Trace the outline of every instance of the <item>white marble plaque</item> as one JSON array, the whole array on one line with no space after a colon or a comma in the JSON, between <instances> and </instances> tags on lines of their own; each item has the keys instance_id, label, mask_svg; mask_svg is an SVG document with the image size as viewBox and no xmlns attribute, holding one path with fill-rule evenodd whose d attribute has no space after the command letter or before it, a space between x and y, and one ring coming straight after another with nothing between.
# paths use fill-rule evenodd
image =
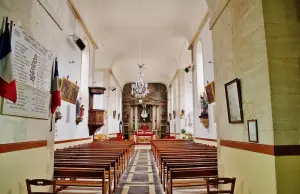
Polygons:
<instances>
[{"instance_id":1,"label":"white marble plaque","mask_svg":"<svg viewBox=\"0 0 300 194\"><path fill-rule=\"evenodd\" d=\"M16 25L13 26L12 33L11 43L12 49L13 63L14 71L14 75L17 81L27 85L46 92L50 92L51 82L51 76L53 61L53 57L52 52L47 49L35 39L27 34L23 29Z\"/></svg>"},{"instance_id":2,"label":"white marble plaque","mask_svg":"<svg viewBox=\"0 0 300 194\"><path fill-rule=\"evenodd\" d=\"M17 101L15 104L12 102L8 100L4 99L3 106L3 113L9 115L14 115L26 117L38 118L43 119L47 119L49 118L50 94L49 92L43 92L34 88L21 83L17 83L17 88L18 92Z\"/></svg>"},{"instance_id":3,"label":"white marble plaque","mask_svg":"<svg viewBox=\"0 0 300 194\"><path fill-rule=\"evenodd\" d=\"M11 40L12 52L14 75L17 82L17 100L16 105L8 100L4 100L3 105L3 114L35 118L48 119L49 116L50 93L53 58L52 52L47 49L35 39L27 34L23 29L16 25L14 25L12 29L12 35Z\"/></svg>"}]
</instances>

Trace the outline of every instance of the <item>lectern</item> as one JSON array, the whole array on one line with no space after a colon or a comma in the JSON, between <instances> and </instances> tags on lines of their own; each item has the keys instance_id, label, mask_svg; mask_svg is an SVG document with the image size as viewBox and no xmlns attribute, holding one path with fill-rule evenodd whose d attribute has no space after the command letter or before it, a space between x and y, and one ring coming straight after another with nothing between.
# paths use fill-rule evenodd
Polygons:
<instances>
[{"instance_id":1,"label":"lectern","mask_svg":"<svg viewBox=\"0 0 300 194\"><path fill-rule=\"evenodd\" d=\"M99 130L104 124L104 110L100 109L94 109L93 106L94 95L102 95L106 89L107 88L101 87L89 87L89 111L88 120L89 134L90 136L95 134L95 132Z\"/></svg>"}]
</instances>

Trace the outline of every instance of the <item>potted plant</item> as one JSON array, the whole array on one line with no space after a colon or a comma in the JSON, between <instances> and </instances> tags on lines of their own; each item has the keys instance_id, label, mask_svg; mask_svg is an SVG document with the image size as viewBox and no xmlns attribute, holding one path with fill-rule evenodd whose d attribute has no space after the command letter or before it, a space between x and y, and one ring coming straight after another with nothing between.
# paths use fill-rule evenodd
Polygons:
<instances>
[{"instance_id":1,"label":"potted plant","mask_svg":"<svg viewBox=\"0 0 300 194\"><path fill-rule=\"evenodd\" d=\"M208 113L201 113L200 117L199 115L200 121L206 129L207 128L209 127Z\"/></svg>"},{"instance_id":2,"label":"potted plant","mask_svg":"<svg viewBox=\"0 0 300 194\"><path fill-rule=\"evenodd\" d=\"M181 137L182 139L186 139L186 130L185 129L181 129Z\"/></svg>"},{"instance_id":3,"label":"potted plant","mask_svg":"<svg viewBox=\"0 0 300 194\"><path fill-rule=\"evenodd\" d=\"M191 133L187 132L186 135L186 140L191 141L193 140L193 137Z\"/></svg>"}]
</instances>

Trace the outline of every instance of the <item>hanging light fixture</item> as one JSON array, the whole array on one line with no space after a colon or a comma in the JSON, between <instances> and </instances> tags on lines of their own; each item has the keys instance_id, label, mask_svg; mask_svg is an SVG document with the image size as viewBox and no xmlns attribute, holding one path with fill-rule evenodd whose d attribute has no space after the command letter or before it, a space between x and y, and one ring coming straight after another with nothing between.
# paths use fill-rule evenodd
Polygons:
<instances>
[{"instance_id":1,"label":"hanging light fixture","mask_svg":"<svg viewBox=\"0 0 300 194\"><path fill-rule=\"evenodd\" d=\"M132 87L131 93L135 98L140 99L145 97L148 93L148 83L144 81L144 75L143 70L144 64L141 63L141 39L140 42L140 63L138 64L139 72L137 79L138 80L134 83L132 83L131 89Z\"/></svg>"}]
</instances>

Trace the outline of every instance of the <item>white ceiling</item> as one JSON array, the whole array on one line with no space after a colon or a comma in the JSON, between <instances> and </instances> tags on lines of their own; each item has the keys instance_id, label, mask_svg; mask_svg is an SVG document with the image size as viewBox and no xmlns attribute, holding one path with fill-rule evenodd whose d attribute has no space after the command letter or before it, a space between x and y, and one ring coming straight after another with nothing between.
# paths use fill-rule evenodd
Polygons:
<instances>
[{"instance_id":1,"label":"white ceiling","mask_svg":"<svg viewBox=\"0 0 300 194\"><path fill-rule=\"evenodd\" d=\"M75 4L84 20L89 30L100 48L96 52L95 62L96 64L95 69L111 68L120 83L123 85L128 82L135 81L138 70L140 43L142 50L142 61L145 65L145 79L149 82L160 82L169 85L178 68L183 68L191 63L191 56L190 52L187 48L203 17L206 12L207 8L205 0L74 0Z\"/></svg>"}]
</instances>

